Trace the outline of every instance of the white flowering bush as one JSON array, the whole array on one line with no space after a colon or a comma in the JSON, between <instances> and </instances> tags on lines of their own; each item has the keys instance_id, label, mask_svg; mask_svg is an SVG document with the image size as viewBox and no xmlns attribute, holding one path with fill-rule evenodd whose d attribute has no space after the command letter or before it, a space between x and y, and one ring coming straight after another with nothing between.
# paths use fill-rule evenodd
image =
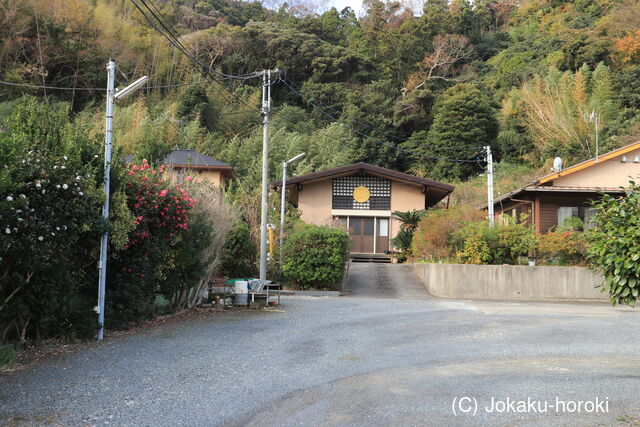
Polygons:
<instances>
[{"instance_id":1,"label":"white flowering bush","mask_svg":"<svg viewBox=\"0 0 640 427\"><path fill-rule=\"evenodd\" d=\"M31 338L55 336L70 338L94 336L97 325L97 316L93 309L97 302L97 279L100 235L107 229L109 233L108 281L105 320L108 328L125 328L140 320L154 315L156 296L160 294L170 301L169 311L190 305L197 298L191 298L207 286L207 264L215 265L215 247L211 241L226 233L220 215L205 215L201 209L193 211L196 202L185 189L164 181L158 171L146 162L129 168L116 161L112 166L109 224L101 216L103 200L103 166L101 136L93 137L80 120L71 123L66 105L39 101L31 97L25 97L13 103L10 115L0 118L0 344L18 340L24 344Z\"/></svg>"},{"instance_id":2,"label":"white flowering bush","mask_svg":"<svg viewBox=\"0 0 640 427\"><path fill-rule=\"evenodd\" d=\"M100 217L101 196L96 182L100 159L89 151L100 149L76 130L67 127L65 122L52 124L48 119L59 119L56 114L45 114L57 106L41 105L28 100L18 104L12 117L4 121L5 130L0 135L2 170L0 182L0 291L0 343L17 339L23 342L31 335L76 335L91 332L95 327L95 315L90 315L95 298L83 298L83 293L95 294L92 273L86 267L95 261L97 242L104 227ZM37 123L33 116L39 116L41 123Z\"/></svg>"}]
</instances>

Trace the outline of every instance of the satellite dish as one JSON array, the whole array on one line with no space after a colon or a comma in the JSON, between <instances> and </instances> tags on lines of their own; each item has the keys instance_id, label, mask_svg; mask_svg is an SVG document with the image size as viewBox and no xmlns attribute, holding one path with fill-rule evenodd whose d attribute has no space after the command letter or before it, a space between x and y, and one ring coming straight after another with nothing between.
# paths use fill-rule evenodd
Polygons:
<instances>
[{"instance_id":1,"label":"satellite dish","mask_svg":"<svg viewBox=\"0 0 640 427\"><path fill-rule=\"evenodd\" d=\"M563 168L563 163L561 158L560 157L556 157L553 162L553 166L552 168L556 173L561 171Z\"/></svg>"}]
</instances>

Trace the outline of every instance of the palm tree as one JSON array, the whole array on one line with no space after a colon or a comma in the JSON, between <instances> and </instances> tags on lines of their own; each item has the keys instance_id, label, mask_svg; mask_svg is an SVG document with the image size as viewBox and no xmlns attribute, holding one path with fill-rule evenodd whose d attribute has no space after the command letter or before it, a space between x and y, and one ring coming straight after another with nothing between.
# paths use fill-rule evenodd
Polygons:
<instances>
[{"instance_id":1,"label":"palm tree","mask_svg":"<svg viewBox=\"0 0 640 427\"><path fill-rule=\"evenodd\" d=\"M398 211L392 212L392 218L398 219L401 223L401 230L405 230L412 233L416 230L421 219L426 214L426 210L417 210L413 210L404 212Z\"/></svg>"}]
</instances>

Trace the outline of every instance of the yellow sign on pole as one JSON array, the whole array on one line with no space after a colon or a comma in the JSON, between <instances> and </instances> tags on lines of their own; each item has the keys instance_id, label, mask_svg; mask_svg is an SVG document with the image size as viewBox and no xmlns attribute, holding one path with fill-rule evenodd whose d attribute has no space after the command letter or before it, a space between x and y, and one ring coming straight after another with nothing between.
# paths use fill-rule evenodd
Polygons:
<instances>
[{"instance_id":1,"label":"yellow sign on pole","mask_svg":"<svg viewBox=\"0 0 640 427\"><path fill-rule=\"evenodd\" d=\"M273 228L270 224L268 228L269 244L269 251L270 257L273 257L275 244L275 233Z\"/></svg>"}]
</instances>

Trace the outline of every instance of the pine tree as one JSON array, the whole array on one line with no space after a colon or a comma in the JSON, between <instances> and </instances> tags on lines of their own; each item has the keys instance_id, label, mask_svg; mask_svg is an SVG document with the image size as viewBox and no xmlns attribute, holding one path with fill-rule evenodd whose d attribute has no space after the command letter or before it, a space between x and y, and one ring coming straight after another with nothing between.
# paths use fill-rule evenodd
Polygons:
<instances>
[{"instance_id":1,"label":"pine tree","mask_svg":"<svg viewBox=\"0 0 640 427\"><path fill-rule=\"evenodd\" d=\"M442 179L463 179L481 170L477 162L453 162L445 159L473 160L480 152L479 146L494 145L498 129L498 125L493 108L487 96L474 86L470 84L458 84L448 89L436 102L434 109L434 121L424 141L417 141L415 149L426 156L437 157L441 159L420 159L414 167L418 169L422 168L432 177Z\"/></svg>"}]
</instances>

